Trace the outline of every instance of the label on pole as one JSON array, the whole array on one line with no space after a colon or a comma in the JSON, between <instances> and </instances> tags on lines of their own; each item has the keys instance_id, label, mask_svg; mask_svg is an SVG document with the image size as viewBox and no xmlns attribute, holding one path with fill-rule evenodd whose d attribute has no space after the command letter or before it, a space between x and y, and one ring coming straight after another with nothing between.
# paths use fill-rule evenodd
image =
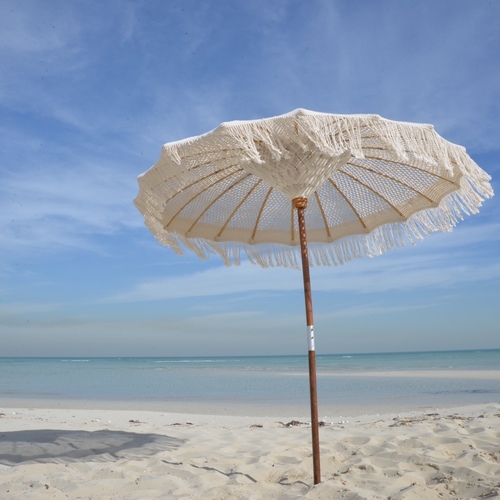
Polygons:
<instances>
[{"instance_id":1,"label":"label on pole","mask_svg":"<svg viewBox=\"0 0 500 500\"><path fill-rule=\"evenodd\" d=\"M314 334L314 326L312 325L308 326L307 326L308 346L308 350L311 351L315 351Z\"/></svg>"}]
</instances>

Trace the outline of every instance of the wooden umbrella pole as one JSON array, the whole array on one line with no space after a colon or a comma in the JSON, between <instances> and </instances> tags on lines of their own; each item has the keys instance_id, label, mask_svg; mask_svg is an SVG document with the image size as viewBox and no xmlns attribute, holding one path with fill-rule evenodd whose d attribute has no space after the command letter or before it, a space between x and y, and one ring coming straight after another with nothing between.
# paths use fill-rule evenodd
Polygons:
<instances>
[{"instance_id":1,"label":"wooden umbrella pole","mask_svg":"<svg viewBox=\"0 0 500 500\"><path fill-rule=\"evenodd\" d=\"M293 206L297 211L301 250L306 315L308 344L309 373L310 393L311 419L312 439L313 461L314 485L321 482L320 462L319 433L318 403L317 396L316 367L316 363L314 339L314 325L311 286L308 254L306 234L305 214L305 210L307 206L307 198L300 197L292 200Z\"/></svg>"}]
</instances>

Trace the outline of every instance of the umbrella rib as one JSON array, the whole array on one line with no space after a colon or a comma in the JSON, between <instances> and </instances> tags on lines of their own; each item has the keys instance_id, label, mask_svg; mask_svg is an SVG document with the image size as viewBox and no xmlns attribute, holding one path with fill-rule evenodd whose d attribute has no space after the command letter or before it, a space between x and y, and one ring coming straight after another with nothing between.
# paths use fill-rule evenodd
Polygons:
<instances>
[{"instance_id":1,"label":"umbrella rib","mask_svg":"<svg viewBox=\"0 0 500 500\"><path fill-rule=\"evenodd\" d=\"M349 165L372 173L379 176L386 178L396 183L401 185L418 194L433 204L436 202L430 198L420 191L404 182L398 179L381 172L372 169L364 166L353 163L349 163Z\"/></svg>"},{"instance_id":2,"label":"umbrella rib","mask_svg":"<svg viewBox=\"0 0 500 500\"><path fill-rule=\"evenodd\" d=\"M380 193L355 177L341 170L338 171L338 172L350 178L359 184L363 186L386 202L390 207L402 217L405 218L404 214L397 209L394 204L393 204L385 197Z\"/></svg>"},{"instance_id":3,"label":"umbrella rib","mask_svg":"<svg viewBox=\"0 0 500 500\"><path fill-rule=\"evenodd\" d=\"M319 208L322 216L328 238L331 239L331 235L326 216L325 212L322 205L318 194L317 191L314 194Z\"/></svg>"},{"instance_id":4,"label":"umbrella rib","mask_svg":"<svg viewBox=\"0 0 500 500\"><path fill-rule=\"evenodd\" d=\"M363 220L361 216L354 206L340 188L330 177L328 180L332 185L339 193L354 213L365 230L367 227Z\"/></svg>"},{"instance_id":5,"label":"umbrella rib","mask_svg":"<svg viewBox=\"0 0 500 500\"><path fill-rule=\"evenodd\" d=\"M212 176L233 168L239 164L233 164L226 167L220 169L215 172L212 172L205 176L200 178L185 186L179 191L175 193L170 197L170 201L178 195L187 190L198 183L210 178ZM193 168L200 168L208 164L201 164ZM232 173L237 173L242 171L244 169L240 168ZM211 188L213 184L209 186Z\"/></svg>"},{"instance_id":6,"label":"umbrella rib","mask_svg":"<svg viewBox=\"0 0 500 500\"><path fill-rule=\"evenodd\" d=\"M221 229L217 235L217 238L220 238L222 234L225 230L227 226L237 212L241 207L254 191L263 181L262 179L259 179L243 198L228 218Z\"/></svg>"},{"instance_id":7,"label":"umbrella rib","mask_svg":"<svg viewBox=\"0 0 500 500\"><path fill-rule=\"evenodd\" d=\"M252 242L254 240L261 217L266 204L274 188L270 187L268 192L265 198L264 199L259 211L254 227L250 241Z\"/></svg>"},{"instance_id":8,"label":"umbrella rib","mask_svg":"<svg viewBox=\"0 0 500 500\"><path fill-rule=\"evenodd\" d=\"M374 156L365 156L366 159L374 160L379 161L390 163L406 167L416 170L430 176L432 176L450 183L455 185L459 185L455 181L431 171L425 170L416 166L410 164L397 161L378 157Z\"/></svg>"},{"instance_id":9,"label":"umbrella rib","mask_svg":"<svg viewBox=\"0 0 500 500\"><path fill-rule=\"evenodd\" d=\"M186 235L191 232L194 227L198 222L215 203L232 189L237 185L245 180L254 174L248 173L243 177L237 180L230 186L221 193L210 202L196 219L190 227L186 233Z\"/></svg>"},{"instance_id":10,"label":"umbrella rib","mask_svg":"<svg viewBox=\"0 0 500 500\"><path fill-rule=\"evenodd\" d=\"M238 172L231 172L225 176L216 180L216 181L212 183L204 189L198 192L181 207L173 216L167 224L162 227L166 230L177 216L182 212L187 205L188 205L198 197L200 196L206 191L215 185L219 182L231 176ZM196 180L191 186L195 184L200 181ZM188 189L186 187L184 190ZM207 178L209 177L211 176L207 176ZM214 174L209 174L212 175Z\"/></svg>"}]
</instances>

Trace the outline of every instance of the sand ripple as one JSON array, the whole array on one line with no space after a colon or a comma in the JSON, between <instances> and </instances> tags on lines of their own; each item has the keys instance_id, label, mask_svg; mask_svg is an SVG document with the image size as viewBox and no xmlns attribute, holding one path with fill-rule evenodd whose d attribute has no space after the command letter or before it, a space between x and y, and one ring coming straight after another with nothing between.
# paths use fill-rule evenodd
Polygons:
<instances>
[{"instance_id":1,"label":"sand ripple","mask_svg":"<svg viewBox=\"0 0 500 500\"><path fill-rule=\"evenodd\" d=\"M273 418L214 417L198 415L183 416L157 412L74 410L3 410L0 420L0 498L25 499L199 499L345 499L440 500L500 498L500 405L484 405L450 410L393 415L325 419L325 424L320 431L323 483L312 486L311 469L310 430L307 424L285 427Z\"/></svg>"}]
</instances>

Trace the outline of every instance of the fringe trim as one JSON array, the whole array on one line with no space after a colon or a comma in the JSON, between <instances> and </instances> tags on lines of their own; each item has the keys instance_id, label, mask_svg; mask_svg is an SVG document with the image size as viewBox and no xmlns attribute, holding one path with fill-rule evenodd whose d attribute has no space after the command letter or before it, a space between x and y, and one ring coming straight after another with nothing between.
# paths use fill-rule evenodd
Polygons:
<instances>
[{"instance_id":1,"label":"fringe trim","mask_svg":"<svg viewBox=\"0 0 500 500\"><path fill-rule=\"evenodd\" d=\"M146 224L159 242L182 254L185 247L203 259L213 254L220 256L227 265L240 263L243 254L253 263L266 267L279 266L299 268L301 259L298 247L282 245L253 245L234 242L217 242L186 237L175 233L166 232L159 221L165 201L199 178L198 167L213 163L220 167L234 165L236 154L241 164L241 156L251 162L262 163L263 150L275 160L286 159L288 154L287 142L292 140L305 150L311 150L311 143L322 153L339 157L347 151L359 158L364 158L372 143L365 138L371 137L385 145L388 150L401 160L411 159L425 162L428 170L437 172L450 171L461 174L460 189L446 196L437 207L417 212L404 222L381 225L367 234L348 236L330 243L311 242L308 246L311 265L341 265L350 260L364 256L374 257L394 248L412 244L433 232L449 232L464 216L476 213L484 200L494 195L487 174L472 161L463 147L450 143L438 135L431 126L390 121L375 115L333 115L297 110L290 114L262 120L226 123L205 135L165 145L158 163L139 178L140 192L134 203L145 216Z\"/></svg>"},{"instance_id":2,"label":"fringe trim","mask_svg":"<svg viewBox=\"0 0 500 500\"><path fill-rule=\"evenodd\" d=\"M159 161L147 172L139 177L140 190L147 194L152 205L159 207L167 199L182 191L185 187L199 179L198 167L213 164L221 168L237 163L255 174L250 167L251 163L263 165L265 157L276 161L289 159L288 143L293 142L303 150L314 151L338 160L339 169L350 155L362 159L370 152L371 141L366 141L367 136L377 141L394 155L394 160L406 161L410 159L425 163L427 171L438 173L453 172L456 168L472 179L478 179L479 172L484 173L470 158L463 147L450 143L437 134L431 125L398 122L384 119L377 115L337 115L318 113L299 109L289 114L261 120L223 123L216 129L203 135L164 145ZM314 182L310 177L304 188L308 192L300 194L308 197L318 186L311 185L323 182L323 178L319 176ZM279 182L279 178L272 174L274 187L285 193L287 181ZM481 179L482 188L488 179Z\"/></svg>"},{"instance_id":3,"label":"fringe trim","mask_svg":"<svg viewBox=\"0 0 500 500\"><path fill-rule=\"evenodd\" d=\"M438 207L420 211L411 216L407 221L382 225L367 234L354 235L345 237L330 243L312 242L308 244L310 266L342 265L346 262L363 257L374 257L399 247L404 247L409 243L413 245L435 231L450 232L464 216L477 213L485 198L493 197L493 191L489 185L479 193L474 187L474 183L467 179L463 179L461 189L446 196ZM300 248L283 245L262 244L254 245L232 242L214 242L209 240L189 238L173 233L166 233L158 222L148 218L147 224L160 243L174 249L176 253L182 254L184 247L195 253L199 258L206 259L211 255L219 255L226 265L239 265L243 254L253 263L265 268L278 266L299 269L301 260Z\"/></svg>"},{"instance_id":4,"label":"fringe trim","mask_svg":"<svg viewBox=\"0 0 500 500\"><path fill-rule=\"evenodd\" d=\"M394 154L396 160L406 161L411 158L424 162L437 172L445 170L451 172L454 164L464 171L468 170L470 160L464 148L447 141L437 134L432 125L400 122L388 120L376 115L337 115L316 113L305 110L297 110L289 114L267 119L245 122L231 122L223 124L212 132L213 136L220 135L221 140L244 152L249 162L262 163L261 151L266 150L275 161L289 158L286 143L291 141L297 144L304 150L311 150L311 143L317 152L330 156L339 156L348 151L355 157L363 159L370 149L366 141L366 136L370 136L382 143L386 149Z\"/></svg>"}]
</instances>

